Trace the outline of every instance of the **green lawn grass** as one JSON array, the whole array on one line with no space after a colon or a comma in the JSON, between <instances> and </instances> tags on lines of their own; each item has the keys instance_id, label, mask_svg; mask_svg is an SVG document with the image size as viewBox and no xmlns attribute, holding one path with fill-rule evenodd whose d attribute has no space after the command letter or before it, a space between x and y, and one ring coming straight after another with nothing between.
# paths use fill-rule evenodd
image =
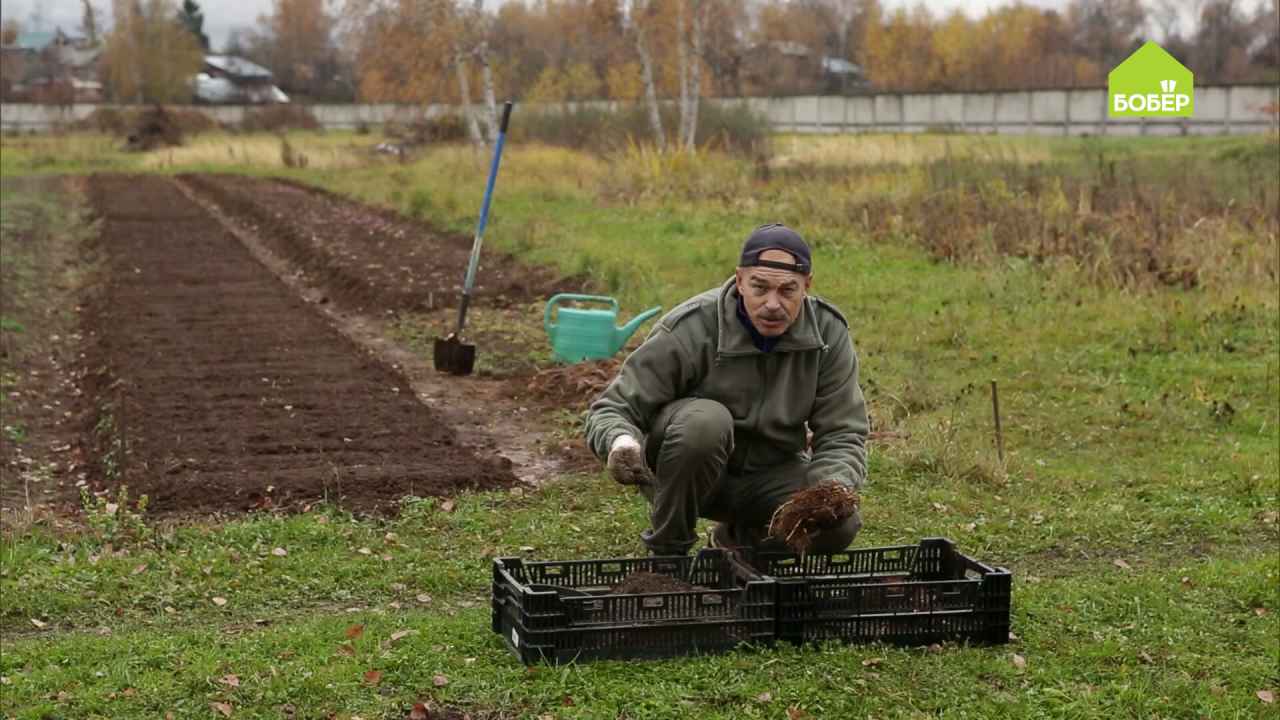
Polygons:
<instances>
[{"instance_id":1,"label":"green lawn grass","mask_svg":"<svg viewBox=\"0 0 1280 720\"><path fill-rule=\"evenodd\" d=\"M354 519L333 506L290 518L260 516L155 528L141 543L109 523L94 530L40 527L5 539L0 564L3 713L19 717L212 717L209 703L229 703L236 717L281 717L291 705L300 717L400 717L420 698L527 718L784 718L795 707L814 717L1273 717L1258 691L1280 691L1280 538L1276 514L1280 475L1280 310L1273 280L1193 289L1100 287L1068 265L1043 266L1015 258L960 264L938 263L915 246L868 241L821 207L833 191L816 180L753 180L745 163L715 158L692 167L645 157L599 159L551 149L510 147L486 237L494 246L588 279L594 289L618 295L628 315L655 303L669 307L728 276L741 240L757 223L779 219L798 225L815 243L816 289L848 314L876 424L899 435L872 447L861 547L949 536L969 555L1014 569L1014 644L996 648L893 649L880 646L756 649L713 658L523 669L489 630L488 562L503 553L557 559L637 554L644 502L598 475L566 477L537 492L467 496L448 514L434 501L410 501L396 520ZM285 174L468 232L478 205L488 158L468 149L442 148L406 165L372 159L361 167L280 170L257 164L246 171ZM1103 142L1162 172L1187 153L1208 153L1226 162L1273 152L1264 138L1161 139ZM1035 161L1048 156L1085 171L1097 141L1018 138L1006 142ZM1006 461L995 458L988 389L999 381ZM914 166L875 178L877 193L910 192ZM434 319L402 316L396 330L403 340ZM246 169L204 162L168 169ZM1005 139L958 140L997 149ZM19 156L0 167L32 170ZM370 669L383 673L377 686L363 680ZM144 156L118 161L142 168Z\"/></svg>"}]
</instances>

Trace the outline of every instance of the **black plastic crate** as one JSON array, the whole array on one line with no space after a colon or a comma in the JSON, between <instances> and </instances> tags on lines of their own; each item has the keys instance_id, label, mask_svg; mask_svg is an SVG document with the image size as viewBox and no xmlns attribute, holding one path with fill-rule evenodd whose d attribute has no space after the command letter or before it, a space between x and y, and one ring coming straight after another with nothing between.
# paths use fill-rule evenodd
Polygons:
<instances>
[{"instance_id":1,"label":"black plastic crate","mask_svg":"<svg viewBox=\"0 0 1280 720\"><path fill-rule=\"evenodd\" d=\"M555 663L601 659L653 658L726 651L744 643L772 644L776 626L774 582L762 578L730 552L712 549L691 557L666 557L534 562L512 557L495 559L493 566L492 627L525 665L544 660ZM612 595L612 590L635 572L651 572L683 580L696 587L689 591Z\"/></svg>"},{"instance_id":2,"label":"black plastic crate","mask_svg":"<svg viewBox=\"0 0 1280 720\"><path fill-rule=\"evenodd\" d=\"M945 640L990 643L1007 643L1010 626L1011 573L1007 569L988 566L959 553L948 539L928 538L916 546L909 545L848 550L841 553L796 555L759 553L751 559L758 572L777 581L777 638L797 643L837 640L851 643L880 642L902 645L929 644Z\"/></svg>"}]
</instances>

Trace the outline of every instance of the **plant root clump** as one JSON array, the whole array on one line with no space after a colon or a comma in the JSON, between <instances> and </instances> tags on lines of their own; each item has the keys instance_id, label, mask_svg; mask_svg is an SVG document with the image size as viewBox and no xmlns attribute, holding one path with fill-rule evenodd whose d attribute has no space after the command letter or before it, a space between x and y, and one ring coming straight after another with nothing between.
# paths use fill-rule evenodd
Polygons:
<instances>
[{"instance_id":1,"label":"plant root clump","mask_svg":"<svg viewBox=\"0 0 1280 720\"><path fill-rule=\"evenodd\" d=\"M777 508L770 521L768 528L769 537L783 541L794 553L803 554L810 548L816 535L823 530L838 526L853 514L859 507L860 497L854 489L838 482L828 481L795 493L787 502Z\"/></svg>"}]
</instances>

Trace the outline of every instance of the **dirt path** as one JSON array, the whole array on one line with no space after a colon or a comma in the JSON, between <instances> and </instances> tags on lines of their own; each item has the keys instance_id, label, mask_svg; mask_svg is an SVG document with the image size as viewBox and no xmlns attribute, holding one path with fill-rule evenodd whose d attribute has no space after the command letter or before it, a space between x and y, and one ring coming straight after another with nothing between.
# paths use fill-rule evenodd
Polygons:
<instances>
[{"instance_id":1,"label":"dirt path","mask_svg":"<svg viewBox=\"0 0 1280 720\"><path fill-rule=\"evenodd\" d=\"M75 408L77 391L73 370L79 345L75 308L80 276L84 268L83 243L90 230L87 215L75 202L74 181L56 178L17 177L5 179L0 185L5 201L0 238L0 462L0 525L21 524L41 507L57 501L77 468Z\"/></svg>"},{"instance_id":2,"label":"dirt path","mask_svg":"<svg viewBox=\"0 0 1280 720\"><path fill-rule=\"evenodd\" d=\"M288 506L325 499L359 510L388 510L404 495L439 495L515 484L509 461L460 444L459 434L443 416L415 398L409 379L342 334L255 259L235 237L168 179L151 176L94 176L89 183L91 201L104 221L99 244L105 258L107 281L84 318L91 334L86 361L92 372L85 384L100 405L85 425L102 461L97 480L128 483L134 494L148 493L154 511L202 512Z\"/></svg>"},{"instance_id":3,"label":"dirt path","mask_svg":"<svg viewBox=\"0 0 1280 720\"><path fill-rule=\"evenodd\" d=\"M183 176L176 183L185 195L205 209L242 242L258 260L329 319L340 332L406 376L414 393L459 432L460 442L483 454L498 454L512 462L512 470L520 480L537 485L568 469L582 469L586 464L582 447L560 447L544 422L538 401L520 400L511 388L529 381L523 378L454 377L435 372L430 360L391 341L390 310L425 306L428 286L417 285L417 296L383 289L394 280L376 272L364 276L359 269L371 252L383 257L402 250L413 263L420 262L421 248L411 254L408 245L427 243L428 249L441 248L436 258L456 265L442 283L454 282L457 269L465 266L467 251L459 254L457 238L437 235L419 225L385 218L385 213L290 184L241 178L234 183L225 176ZM486 262L484 274L493 276L477 300L480 305L538 298L554 292L569 281L551 280L545 270L521 269L511 259L496 254ZM277 232L282 221L263 222L263 218L275 218L284 200L297 209L296 223L283 236ZM456 290L437 294L436 306L456 299ZM441 274L440 268L418 268L425 275ZM304 247L297 243L301 237L310 238ZM358 286L348 282L351 277L360 277ZM336 223L326 228L322 219Z\"/></svg>"}]
</instances>

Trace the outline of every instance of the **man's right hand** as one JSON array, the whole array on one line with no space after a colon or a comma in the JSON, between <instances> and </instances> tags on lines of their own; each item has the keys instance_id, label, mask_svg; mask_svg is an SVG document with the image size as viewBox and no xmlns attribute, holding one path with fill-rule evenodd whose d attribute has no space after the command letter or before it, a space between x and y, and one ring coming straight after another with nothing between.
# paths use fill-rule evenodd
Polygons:
<instances>
[{"instance_id":1,"label":"man's right hand","mask_svg":"<svg viewBox=\"0 0 1280 720\"><path fill-rule=\"evenodd\" d=\"M620 435L612 444L607 461L607 468L610 475L617 483L624 485L649 485L653 483L653 478L645 460L641 446L631 435Z\"/></svg>"}]
</instances>

